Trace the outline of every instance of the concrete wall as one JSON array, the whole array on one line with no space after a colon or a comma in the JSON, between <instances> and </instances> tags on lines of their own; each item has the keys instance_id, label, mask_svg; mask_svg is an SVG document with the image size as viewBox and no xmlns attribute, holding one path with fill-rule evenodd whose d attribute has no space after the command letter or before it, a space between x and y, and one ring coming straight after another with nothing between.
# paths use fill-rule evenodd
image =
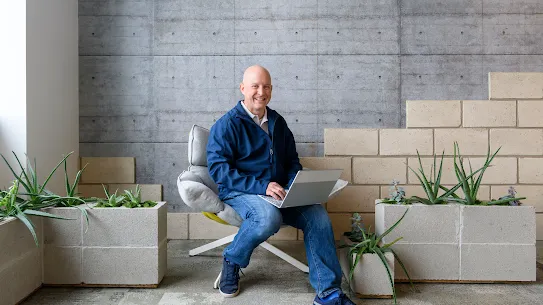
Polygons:
<instances>
[{"instance_id":1,"label":"concrete wall","mask_svg":"<svg viewBox=\"0 0 543 305\"><path fill-rule=\"evenodd\" d=\"M15 162L11 150L21 155L26 151L26 77L26 59L25 55L26 45L25 37L26 27L26 3L23 1L4 1L0 3L0 11L5 12L11 12L0 19L0 28L6 29L9 28L9 31L4 31L4 41L9 41L10 48L0 48L0 57L5 59L2 65L2 73L0 73L0 91L3 95L0 99L0 153L6 157L10 162ZM8 187L14 179L12 174L5 165L4 161L0 159L0 188L4 189Z\"/></svg>"},{"instance_id":2,"label":"concrete wall","mask_svg":"<svg viewBox=\"0 0 543 305\"><path fill-rule=\"evenodd\" d=\"M246 66L258 63L270 68L274 84L274 96L270 106L283 114L294 132L301 156L323 156L323 133L325 128L396 128L405 126L405 100L487 99L487 73L491 71L543 71L543 2L534 0L402 0L350 1L311 0L299 1L247 1L243 0L209 1L140 0L136 1L86 1L80 1L79 15L80 45L80 156L136 156L137 182L164 184L164 200L169 202L170 212L189 210L180 201L175 185L175 178L186 166L187 135L191 125L195 123L209 127L241 97L237 87Z\"/></svg>"},{"instance_id":3,"label":"concrete wall","mask_svg":"<svg viewBox=\"0 0 543 305\"><path fill-rule=\"evenodd\" d=\"M27 63L27 114L26 118L27 128L27 152L30 158L37 158L37 172L43 181L54 167L68 153L74 151L73 155L68 160L68 173L72 180L78 170L79 140L78 55L78 0L27 0L27 51L26 55ZM62 195L66 194L63 169L62 166L57 173L47 185L50 190Z\"/></svg>"}]
</instances>

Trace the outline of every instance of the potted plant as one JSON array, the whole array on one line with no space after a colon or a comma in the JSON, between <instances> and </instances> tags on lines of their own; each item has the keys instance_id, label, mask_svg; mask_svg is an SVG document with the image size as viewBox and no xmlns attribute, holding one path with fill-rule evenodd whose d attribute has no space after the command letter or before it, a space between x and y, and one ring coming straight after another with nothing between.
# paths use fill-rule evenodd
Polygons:
<instances>
[{"instance_id":1,"label":"potted plant","mask_svg":"<svg viewBox=\"0 0 543 305\"><path fill-rule=\"evenodd\" d=\"M366 230L361 222L361 216L357 213L353 213L353 219L352 230L343 234L342 239L342 244L340 247L340 264L349 284L351 290L355 292L358 297L367 298L393 298L396 305L396 294L394 282L394 260L395 258L406 274L408 274L403 263L391 246L401 239L401 237L387 244L382 243L383 238L391 232L402 220L407 212L406 210L403 215L386 231L379 235Z\"/></svg>"}]
</instances>

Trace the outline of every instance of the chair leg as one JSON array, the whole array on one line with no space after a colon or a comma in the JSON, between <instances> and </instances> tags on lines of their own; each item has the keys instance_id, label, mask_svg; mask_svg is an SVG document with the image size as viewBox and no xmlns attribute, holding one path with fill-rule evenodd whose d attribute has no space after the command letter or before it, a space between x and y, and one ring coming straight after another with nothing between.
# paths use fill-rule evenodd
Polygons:
<instances>
[{"instance_id":1,"label":"chair leg","mask_svg":"<svg viewBox=\"0 0 543 305\"><path fill-rule=\"evenodd\" d=\"M271 252L279 257L302 271L302 272L309 273L309 269L308 266L302 263L296 259L289 255L283 251L272 245L267 242L264 242L259 245L261 246L265 249Z\"/></svg>"},{"instance_id":2,"label":"chair leg","mask_svg":"<svg viewBox=\"0 0 543 305\"><path fill-rule=\"evenodd\" d=\"M230 235L212 242L196 248L189 251L189 256L195 256L202 253L218 247L226 244L232 242L236 234L231 234L233 235Z\"/></svg>"}]
</instances>

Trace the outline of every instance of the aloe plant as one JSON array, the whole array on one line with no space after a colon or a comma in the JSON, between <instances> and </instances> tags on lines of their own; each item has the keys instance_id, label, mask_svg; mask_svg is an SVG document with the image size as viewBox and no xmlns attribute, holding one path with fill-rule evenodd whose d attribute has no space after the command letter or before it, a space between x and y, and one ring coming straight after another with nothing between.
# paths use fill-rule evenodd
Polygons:
<instances>
[{"instance_id":1,"label":"aloe plant","mask_svg":"<svg viewBox=\"0 0 543 305\"><path fill-rule=\"evenodd\" d=\"M126 198L122 195L117 195L117 189L114 194L110 194L104 185L101 186L103 187L106 197L107 198L98 200L98 201L95 207L118 207L122 206L125 199Z\"/></svg>"},{"instance_id":2,"label":"aloe plant","mask_svg":"<svg viewBox=\"0 0 543 305\"><path fill-rule=\"evenodd\" d=\"M106 196L106 200L98 200L96 207L100 207L104 208L111 207L119 207L123 206L129 208L153 207L157 205L157 202L149 200L141 203L141 189L138 183L134 192L130 190L124 190L124 195L117 195L118 190L116 190L114 194L110 194L104 186L103 187Z\"/></svg>"},{"instance_id":3,"label":"aloe plant","mask_svg":"<svg viewBox=\"0 0 543 305\"><path fill-rule=\"evenodd\" d=\"M412 287L414 286L409 275L403 263L391 246L403 238L401 237L387 244L382 244L382 239L392 231L398 225L408 212L407 209L404 214L388 229L385 232L378 236L373 232L369 232L370 228L369 227L367 233L361 224L361 218L358 213L354 213L352 218L353 222L351 232L345 232L344 235L356 244L348 245L341 245L340 248L349 248L349 256L350 268L348 278L348 282L351 282L356 267L362 258L364 254L376 254L380 259L386 269L390 284L393 294L394 304L397 304L396 294L394 282L391 272L391 268L385 257L385 253L390 252L398 262L407 276Z\"/></svg>"},{"instance_id":4,"label":"aloe plant","mask_svg":"<svg viewBox=\"0 0 543 305\"><path fill-rule=\"evenodd\" d=\"M462 157L457 141L454 144L454 167L455 173L464 194L464 198L454 197L448 199L451 201L467 205L496 205L509 204L509 202L518 201L527 198L525 197L519 197L509 196L503 197L497 200L482 201L477 198L478 193L484 173L501 148L499 148L491 155L490 144L488 147L486 158L482 167L474 172L470 161L468 160L470 175L467 175L464 166L464 158ZM475 176L476 173L480 173L476 177Z\"/></svg>"}]
</instances>

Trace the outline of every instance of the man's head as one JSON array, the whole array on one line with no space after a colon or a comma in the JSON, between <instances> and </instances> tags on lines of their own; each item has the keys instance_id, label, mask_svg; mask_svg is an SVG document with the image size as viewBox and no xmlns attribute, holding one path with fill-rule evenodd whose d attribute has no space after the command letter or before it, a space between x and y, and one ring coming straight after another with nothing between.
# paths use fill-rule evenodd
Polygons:
<instances>
[{"instance_id":1,"label":"man's head","mask_svg":"<svg viewBox=\"0 0 543 305\"><path fill-rule=\"evenodd\" d=\"M256 65L250 67L245 70L242 83L240 85L240 90L244 97L244 104L253 114L264 115L265 109L271 99L272 91L271 77L269 72L261 66Z\"/></svg>"}]
</instances>

